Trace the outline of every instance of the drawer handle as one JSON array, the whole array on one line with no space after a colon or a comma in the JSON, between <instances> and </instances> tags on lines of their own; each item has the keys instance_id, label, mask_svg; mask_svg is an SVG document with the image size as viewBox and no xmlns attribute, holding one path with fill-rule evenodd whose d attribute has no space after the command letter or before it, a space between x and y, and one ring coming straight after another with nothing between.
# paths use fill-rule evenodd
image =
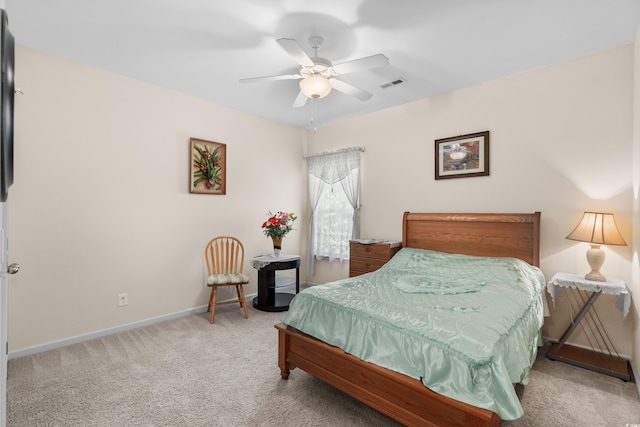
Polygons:
<instances>
[{"instance_id":1,"label":"drawer handle","mask_svg":"<svg viewBox=\"0 0 640 427\"><path fill-rule=\"evenodd\" d=\"M371 248L370 247L366 247L365 250L365 252L369 253L370 251L371 253Z\"/></svg>"}]
</instances>

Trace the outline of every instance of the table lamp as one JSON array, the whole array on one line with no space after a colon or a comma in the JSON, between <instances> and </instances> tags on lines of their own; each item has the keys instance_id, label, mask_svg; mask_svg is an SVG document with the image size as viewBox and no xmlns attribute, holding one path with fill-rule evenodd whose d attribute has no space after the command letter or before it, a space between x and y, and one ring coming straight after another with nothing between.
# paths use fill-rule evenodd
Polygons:
<instances>
[{"instance_id":1,"label":"table lamp","mask_svg":"<svg viewBox=\"0 0 640 427\"><path fill-rule=\"evenodd\" d=\"M605 260L605 255L600 247L602 244L626 246L627 245L617 228L613 213L589 212L585 212L580 222L570 234L566 238L572 240L580 241L590 243L591 247L587 252L587 260L592 271L586 275L584 279L603 282L606 281L606 277L602 275L599 271Z\"/></svg>"}]
</instances>

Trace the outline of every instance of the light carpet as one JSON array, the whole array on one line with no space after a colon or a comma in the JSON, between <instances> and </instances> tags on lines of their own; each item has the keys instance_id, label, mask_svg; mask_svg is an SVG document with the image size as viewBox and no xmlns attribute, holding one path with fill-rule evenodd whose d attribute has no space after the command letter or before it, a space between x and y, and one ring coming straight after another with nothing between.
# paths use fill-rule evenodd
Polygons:
<instances>
[{"instance_id":1,"label":"light carpet","mask_svg":"<svg viewBox=\"0 0 640 427\"><path fill-rule=\"evenodd\" d=\"M241 310L232 306L218 307L215 324L211 326L206 313L176 319L34 355L11 360L8 367L7 425L11 427L38 426L397 426L394 421L319 380L299 370L292 371L289 380L281 380L277 362L277 332L272 326L280 320L280 314L263 312L250 308L249 319L244 319ZM635 384L539 357L533 370L530 383L521 394L525 416L517 421L502 423L507 426L621 426L640 422L640 403Z\"/></svg>"}]
</instances>

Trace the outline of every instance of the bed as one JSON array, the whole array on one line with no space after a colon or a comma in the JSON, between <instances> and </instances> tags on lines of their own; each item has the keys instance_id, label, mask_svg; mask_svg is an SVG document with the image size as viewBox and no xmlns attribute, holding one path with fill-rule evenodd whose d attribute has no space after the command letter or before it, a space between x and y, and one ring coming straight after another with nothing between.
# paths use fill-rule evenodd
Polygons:
<instances>
[{"instance_id":1,"label":"bed","mask_svg":"<svg viewBox=\"0 0 640 427\"><path fill-rule=\"evenodd\" d=\"M542 322L541 308L544 277L538 278L536 289L523 290L518 287L517 293L528 294L532 308L520 307L522 314L513 314L532 321L526 332L496 330L502 352L522 354L517 361L502 364L503 355L495 356L489 348L486 355L487 366L499 366L496 370L509 371L509 378L499 377L485 381L493 388L493 383L502 383L500 392L506 396L507 403L486 402L492 398L480 394L479 401L458 394L457 388L469 381L456 371L459 359L471 364L480 373L484 359L472 360L475 355L446 355L431 366L429 360L419 360L414 364L427 371L416 371L410 358L404 361L408 368L386 365L385 357L405 353L394 351L372 351L377 345L373 338L384 335L387 330L404 328L408 318L413 319L414 313L410 312L380 320L375 327L353 336L366 336L365 341L371 341L354 350L348 342L331 346L328 342L340 342L346 334L322 330L321 323L304 317L302 311L318 311L304 305L306 300L317 299L314 293L336 294L339 288L360 288L370 292L373 287L381 286L381 292L398 295L408 294L400 298L425 302L421 280L398 273L406 267L410 273L413 262L431 265L433 258L443 258L451 265L449 254L464 265L472 265L482 257L509 257L509 264L506 268L490 267L501 274L516 269L540 271L530 266L539 266L540 213L516 214L445 214L404 212L403 221L403 249L388 263L376 272L317 287L318 291L301 293L297 296L282 324L278 324L279 344L278 362L282 378L287 379L292 369L299 368L325 381L368 405L406 425L437 426L498 426L502 420L498 413L507 414L506 419L518 418L517 408L513 409L512 382L526 382L529 369L533 362ZM493 297L500 294L493 284L479 279L471 289L456 289L467 298L491 290ZM440 295L429 295L430 310L439 312L448 310ZM330 310L339 303L335 300L326 302L322 309L341 319L359 304L347 308L346 314L337 314ZM425 358L441 356L441 348L436 345L434 350L420 348L418 353ZM477 385L489 378L474 371L471 382ZM445 380L435 387L440 393L424 386L437 377ZM471 304L454 309L473 312L476 308ZM374 301L384 297L368 295L361 301ZM483 358L484 346L480 345L474 353ZM368 312L367 317L376 317L382 309ZM460 385L446 379L448 375L461 381ZM372 281L376 286L367 288L362 281ZM459 342L457 337L444 342L453 344ZM302 332L307 329L321 340ZM494 258L500 263L506 262L506 258ZM325 329L334 329L338 322ZM343 299L356 301L352 296ZM396 341L401 349L403 341ZM297 311L296 306L305 307Z\"/></svg>"}]
</instances>

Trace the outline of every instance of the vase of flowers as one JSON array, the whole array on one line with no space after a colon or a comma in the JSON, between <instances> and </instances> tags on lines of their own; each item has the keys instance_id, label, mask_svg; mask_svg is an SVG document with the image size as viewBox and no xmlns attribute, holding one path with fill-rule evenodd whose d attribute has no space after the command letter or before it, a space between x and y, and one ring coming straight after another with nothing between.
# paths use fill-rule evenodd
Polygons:
<instances>
[{"instance_id":1,"label":"vase of flowers","mask_svg":"<svg viewBox=\"0 0 640 427\"><path fill-rule=\"evenodd\" d=\"M273 242L274 254L277 258L279 256L281 249L282 241L283 237L293 229L293 223L297 218L294 213L283 212L279 211L274 215L271 211L267 213L268 219L262 224L262 228L265 235L271 238Z\"/></svg>"}]
</instances>

